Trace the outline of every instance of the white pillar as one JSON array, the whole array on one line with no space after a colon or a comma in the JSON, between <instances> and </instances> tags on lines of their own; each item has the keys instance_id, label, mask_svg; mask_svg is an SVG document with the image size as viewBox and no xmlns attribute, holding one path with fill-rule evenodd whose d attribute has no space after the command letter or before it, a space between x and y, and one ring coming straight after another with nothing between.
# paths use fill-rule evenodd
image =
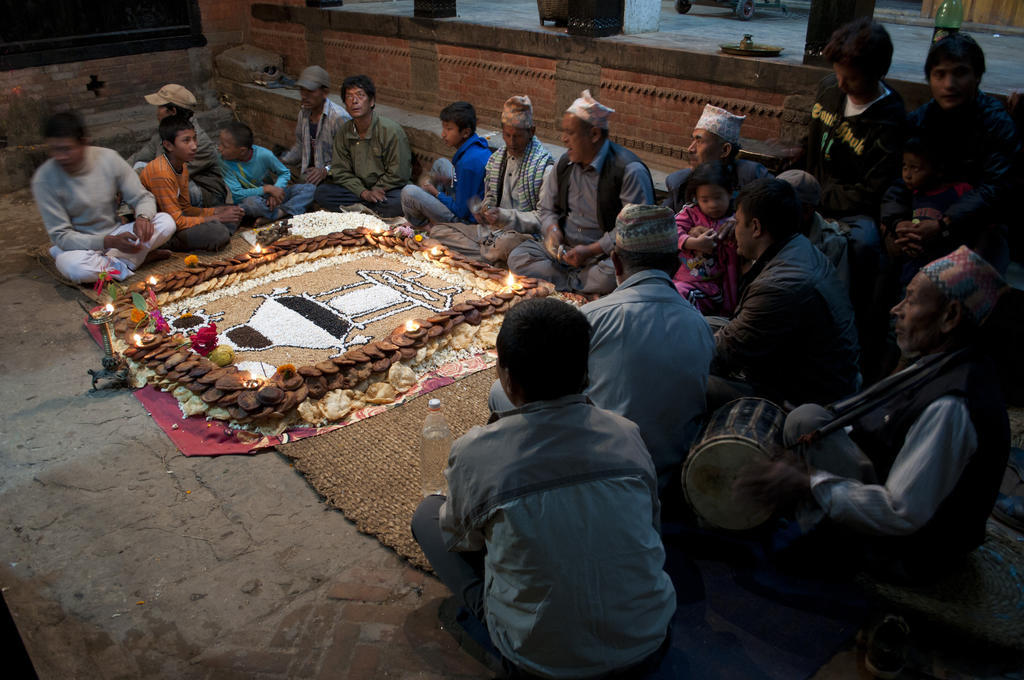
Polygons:
<instances>
[{"instance_id":1,"label":"white pillar","mask_svg":"<svg viewBox=\"0 0 1024 680\"><path fill-rule=\"evenodd\" d=\"M657 32L659 28L660 13L662 4L660 0L625 0L623 16L623 34L630 34L650 32Z\"/></svg>"}]
</instances>

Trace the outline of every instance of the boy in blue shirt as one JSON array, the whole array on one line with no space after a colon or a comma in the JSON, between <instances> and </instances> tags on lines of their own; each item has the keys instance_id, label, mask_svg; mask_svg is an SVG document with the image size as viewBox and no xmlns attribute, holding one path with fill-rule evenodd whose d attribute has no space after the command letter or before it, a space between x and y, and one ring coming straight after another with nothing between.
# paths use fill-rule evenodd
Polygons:
<instances>
[{"instance_id":1,"label":"boy in blue shirt","mask_svg":"<svg viewBox=\"0 0 1024 680\"><path fill-rule=\"evenodd\" d=\"M302 214L312 201L316 186L312 184L294 184L289 186L290 172L270 150L253 144L253 134L251 128L241 122L233 121L221 131L218 148L221 156L220 165L223 180L236 205L240 205L246 217L255 218L257 226L276 221L288 216ZM272 184L264 182L271 176L275 177Z\"/></svg>"},{"instance_id":2,"label":"boy in blue shirt","mask_svg":"<svg viewBox=\"0 0 1024 680\"><path fill-rule=\"evenodd\" d=\"M487 141L476 134L476 116L474 107L469 103L461 101L449 105L441 111L442 137L447 145L457 149L451 162L442 157L435 162L427 179L418 186L410 184L402 189L401 202L405 218L415 226L451 222L476 223L469 204L473 197L482 198L484 194L484 182L485 166L491 154Z\"/></svg>"}]
</instances>

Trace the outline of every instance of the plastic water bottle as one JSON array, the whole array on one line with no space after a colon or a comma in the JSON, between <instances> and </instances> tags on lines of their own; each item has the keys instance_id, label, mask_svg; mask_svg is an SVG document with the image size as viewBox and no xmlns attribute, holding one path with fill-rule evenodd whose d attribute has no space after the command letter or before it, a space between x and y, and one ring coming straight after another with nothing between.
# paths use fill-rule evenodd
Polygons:
<instances>
[{"instance_id":1,"label":"plastic water bottle","mask_svg":"<svg viewBox=\"0 0 1024 680\"><path fill-rule=\"evenodd\" d=\"M428 401L428 412L422 429L420 454L421 480L421 490L424 497L434 494L447 494L446 482L443 473L447 465L452 439L451 430L441 410L441 401L435 398Z\"/></svg>"},{"instance_id":2,"label":"plastic water bottle","mask_svg":"<svg viewBox=\"0 0 1024 680\"><path fill-rule=\"evenodd\" d=\"M938 9L935 16L935 25L933 34L932 43L938 42L948 35L959 31L963 20L963 6L961 0L943 0Z\"/></svg>"}]
</instances>

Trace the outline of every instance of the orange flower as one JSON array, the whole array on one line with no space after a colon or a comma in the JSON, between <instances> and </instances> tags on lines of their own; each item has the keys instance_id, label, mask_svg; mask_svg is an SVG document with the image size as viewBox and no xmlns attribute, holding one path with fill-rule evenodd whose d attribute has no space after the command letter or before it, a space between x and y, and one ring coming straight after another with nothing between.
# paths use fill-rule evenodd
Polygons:
<instances>
[{"instance_id":1,"label":"orange flower","mask_svg":"<svg viewBox=\"0 0 1024 680\"><path fill-rule=\"evenodd\" d=\"M184 264L188 267L193 267L198 265L199 261L197 256L193 254L187 255L184 259Z\"/></svg>"},{"instance_id":2,"label":"orange flower","mask_svg":"<svg viewBox=\"0 0 1024 680\"><path fill-rule=\"evenodd\" d=\"M297 371L296 367L292 364L283 364L278 367L276 372L286 379L292 377Z\"/></svg>"},{"instance_id":3,"label":"orange flower","mask_svg":"<svg viewBox=\"0 0 1024 680\"><path fill-rule=\"evenodd\" d=\"M143 310L136 307L133 307L130 312L130 319L131 323L135 324L139 324L147 318L147 313Z\"/></svg>"},{"instance_id":4,"label":"orange flower","mask_svg":"<svg viewBox=\"0 0 1024 680\"><path fill-rule=\"evenodd\" d=\"M423 235L421 234L416 234L414 238L415 241L420 242L423 240Z\"/></svg>"}]
</instances>

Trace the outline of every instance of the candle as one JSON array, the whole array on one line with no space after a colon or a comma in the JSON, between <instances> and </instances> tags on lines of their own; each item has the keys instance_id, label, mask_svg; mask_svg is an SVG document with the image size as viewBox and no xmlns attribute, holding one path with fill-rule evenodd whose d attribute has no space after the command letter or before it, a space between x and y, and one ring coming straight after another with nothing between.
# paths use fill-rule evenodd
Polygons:
<instances>
[{"instance_id":1,"label":"candle","mask_svg":"<svg viewBox=\"0 0 1024 680\"><path fill-rule=\"evenodd\" d=\"M158 279L154 276L150 276L147 280L148 284L151 286L156 286L158 282Z\"/></svg>"},{"instance_id":2,"label":"candle","mask_svg":"<svg viewBox=\"0 0 1024 680\"><path fill-rule=\"evenodd\" d=\"M257 243L255 246L254 251L253 249L254 254L258 256L262 254L262 249L261 245Z\"/></svg>"},{"instance_id":3,"label":"candle","mask_svg":"<svg viewBox=\"0 0 1024 680\"><path fill-rule=\"evenodd\" d=\"M435 246L431 248L430 253L432 256L437 257L441 255L441 251L439 247Z\"/></svg>"},{"instance_id":4,"label":"candle","mask_svg":"<svg viewBox=\"0 0 1024 680\"><path fill-rule=\"evenodd\" d=\"M414 320L410 319L405 322L405 330L411 332L418 330L421 326Z\"/></svg>"},{"instance_id":5,"label":"candle","mask_svg":"<svg viewBox=\"0 0 1024 680\"><path fill-rule=\"evenodd\" d=\"M109 303L105 305L104 309L106 314L112 314L114 311L114 306Z\"/></svg>"},{"instance_id":6,"label":"candle","mask_svg":"<svg viewBox=\"0 0 1024 680\"><path fill-rule=\"evenodd\" d=\"M522 288L522 285L517 282L513 274L510 272L506 280L506 285L509 290L517 290Z\"/></svg>"},{"instance_id":7,"label":"candle","mask_svg":"<svg viewBox=\"0 0 1024 680\"><path fill-rule=\"evenodd\" d=\"M137 333L133 335L135 347L141 347L142 345L142 336Z\"/></svg>"}]
</instances>

